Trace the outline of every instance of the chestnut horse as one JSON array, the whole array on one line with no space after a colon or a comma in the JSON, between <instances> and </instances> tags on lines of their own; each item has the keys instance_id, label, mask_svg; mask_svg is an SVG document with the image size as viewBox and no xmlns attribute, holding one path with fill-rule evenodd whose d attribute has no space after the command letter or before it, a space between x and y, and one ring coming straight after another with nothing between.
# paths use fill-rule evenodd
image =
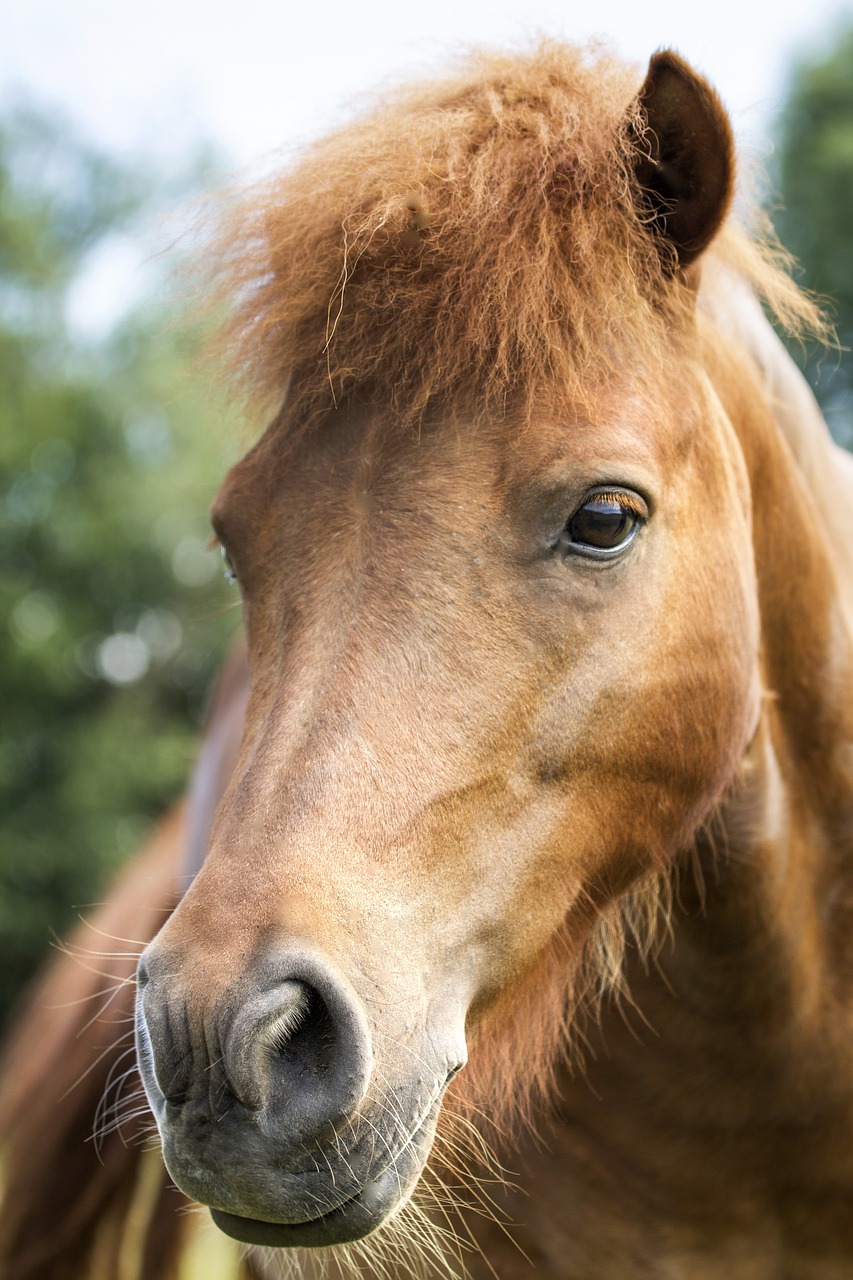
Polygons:
<instances>
[{"instance_id":1,"label":"chestnut horse","mask_svg":"<svg viewBox=\"0 0 853 1280\"><path fill-rule=\"evenodd\" d=\"M216 305L231 296L230 353L249 386L278 406L270 428L224 481L212 519L243 596L247 641L224 675L188 808L175 810L94 921L41 982L8 1053L5 1102L7 1192L1 1252L6 1280L157 1280L176 1275L189 1217L178 1189L242 1243L253 1274L278 1276L283 1258L308 1275L452 1275L610 1280L834 1280L853 1275L853 1079L851 1048L853 865L853 476L754 298L762 294L789 325L816 319L767 250L750 241L730 217L734 162L730 125L713 91L674 54L656 54L644 82L606 56L545 44L527 56L479 58L448 81L402 94L312 149L294 169L226 206L214 244ZM150 1127L128 1050L134 999L138 1070L165 1157L143 1140ZM104 1009L90 1002L107 967L118 982Z\"/></svg>"}]
</instances>

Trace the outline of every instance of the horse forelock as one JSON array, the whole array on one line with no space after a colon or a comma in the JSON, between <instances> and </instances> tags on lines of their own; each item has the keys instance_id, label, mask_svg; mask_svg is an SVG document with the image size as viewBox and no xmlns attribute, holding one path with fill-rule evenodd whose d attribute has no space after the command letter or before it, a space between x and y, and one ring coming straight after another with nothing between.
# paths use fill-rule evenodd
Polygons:
<instances>
[{"instance_id":1,"label":"horse forelock","mask_svg":"<svg viewBox=\"0 0 853 1280\"><path fill-rule=\"evenodd\" d=\"M388 412L411 420L437 399L491 414L544 385L558 385L577 401L593 373L624 366L626 340L633 338L645 354L661 350L665 335L655 304L662 277L659 253L633 211L629 143L625 124L637 86L635 74L609 58L546 44L526 58L478 57L455 78L388 98L373 112L310 148L294 168L239 196L222 214L209 258L219 282L212 295L231 306L224 340L245 388L277 403L289 371L297 416L338 405L354 395L380 399ZM603 316L624 330L602 344Z\"/></svg>"},{"instance_id":2,"label":"horse forelock","mask_svg":"<svg viewBox=\"0 0 853 1280\"><path fill-rule=\"evenodd\" d=\"M228 317L222 331L229 375L266 408L280 403L289 378L294 423L354 399L381 403L388 418L415 422L429 405L450 403L478 417L500 417L509 404L529 409L544 387L568 404L586 404L590 387L633 364L655 374L692 309L692 291L674 274L638 200L633 165L645 125L638 104L639 74L597 47L571 48L547 40L525 55L476 54L451 78L385 96L373 110L308 148L295 166L216 205L205 253L205 292ZM766 295L789 324L815 321L815 310L792 286L774 255L729 226L718 240L717 254Z\"/></svg>"}]
</instances>

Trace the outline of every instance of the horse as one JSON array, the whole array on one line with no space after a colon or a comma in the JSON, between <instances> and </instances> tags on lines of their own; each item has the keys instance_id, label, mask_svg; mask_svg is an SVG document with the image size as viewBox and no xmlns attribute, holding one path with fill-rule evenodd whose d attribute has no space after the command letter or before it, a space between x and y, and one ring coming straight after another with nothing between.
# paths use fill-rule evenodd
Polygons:
<instances>
[{"instance_id":1,"label":"horse","mask_svg":"<svg viewBox=\"0 0 853 1280\"><path fill-rule=\"evenodd\" d=\"M442 80L388 95L281 173L221 204L205 262L233 379L271 415L270 425L223 482L211 519L243 601L246 642L227 663L190 793L34 992L6 1057L4 1116L7 1179L1 1254L7 1280L156 1280L178 1275L196 1204L243 1247L249 1275L542 1277L546 1280L839 1280L853 1271L853 1077L849 1044L853 987L853 474L760 304L793 330L822 322L768 237L744 231L732 210L735 157L730 121L713 89L674 52L656 53L643 77L605 52L545 42L524 53L476 55ZM104 967L116 982L101 1008Z\"/></svg>"}]
</instances>

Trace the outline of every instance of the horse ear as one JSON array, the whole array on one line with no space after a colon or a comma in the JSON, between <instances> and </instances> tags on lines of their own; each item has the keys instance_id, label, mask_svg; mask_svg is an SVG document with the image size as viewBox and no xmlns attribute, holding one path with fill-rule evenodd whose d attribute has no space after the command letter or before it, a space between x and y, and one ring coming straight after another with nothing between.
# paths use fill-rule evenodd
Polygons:
<instances>
[{"instance_id":1,"label":"horse ear","mask_svg":"<svg viewBox=\"0 0 853 1280\"><path fill-rule=\"evenodd\" d=\"M653 55L637 103L645 120L646 130L637 140L635 174L640 190L640 203L652 229L673 248L678 265L685 267L695 260L710 242L723 221L732 198L734 183L734 142L729 119L716 93L686 62L668 50Z\"/></svg>"}]
</instances>

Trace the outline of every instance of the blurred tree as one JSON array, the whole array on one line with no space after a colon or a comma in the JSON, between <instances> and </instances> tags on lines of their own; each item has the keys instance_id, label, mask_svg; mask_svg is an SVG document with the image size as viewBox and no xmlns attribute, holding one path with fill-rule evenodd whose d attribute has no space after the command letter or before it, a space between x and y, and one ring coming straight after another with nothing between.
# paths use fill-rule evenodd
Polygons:
<instances>
[{"instance_id":1,"label":"blurred tree","mask_svg":"<svg viewBox=\"0 0 853 1280\"><path fill-rule=\"evenodd\" d=\"M802 60L794 69L788 98L778 128L777 177L783 206L774 219L782 241L799 259L807 286L833 300L834 317L842 352L811 349L799 354L836 438L849 447L853 446L853 178L853 24L839 30L828 52Z\"/></svg>"},{"instance_id":2,"label":"blurred tree","mask_svg":"<svg viewBox=\"0 0 853 1280\"><path fill-rule=\"evenodd\" d=\"M151 818L161 812L187 779L209 676L240 620L215 552L207 549L206 509L225 466L226 415L204 395L201 375L193 375L198 338L165 326L154 305L140 305L103 339L85 339L68 320L75 296L95 260L108 260L164 191L150 174L131 174L36 114L19 111L0 126L0 541L3 557L0 605L0 1017L55 935L99 895L110 869L139 843Z\"/></svg>"}]
</instances>

